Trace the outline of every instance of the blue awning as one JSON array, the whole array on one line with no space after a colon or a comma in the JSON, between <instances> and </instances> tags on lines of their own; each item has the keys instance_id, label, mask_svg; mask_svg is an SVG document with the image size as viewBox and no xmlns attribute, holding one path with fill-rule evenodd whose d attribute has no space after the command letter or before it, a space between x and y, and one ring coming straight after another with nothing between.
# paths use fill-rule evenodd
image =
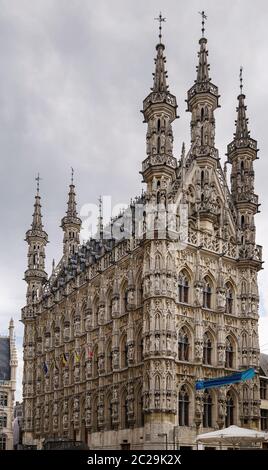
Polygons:
<instances>
[{"instance_id":1,"label":"blue awning","mask_svg":"<svg viewBox=\"0 0 268 470\"><path fill-rule=\"evenodd\" d=\"M252 379L254 377L255 373L255 372L254 368L250 368L248 369L240 372L225 376L206 380L200 380L196 382L196 387L195 385L196 390L198 390L210 388L219 387L243 381Z\"/></svg>"}]
</instances>

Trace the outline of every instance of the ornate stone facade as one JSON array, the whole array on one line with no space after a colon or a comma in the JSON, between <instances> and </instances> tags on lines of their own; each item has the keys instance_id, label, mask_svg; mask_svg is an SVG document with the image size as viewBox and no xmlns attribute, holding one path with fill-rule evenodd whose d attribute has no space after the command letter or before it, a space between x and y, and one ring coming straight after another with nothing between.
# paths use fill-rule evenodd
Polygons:
<instances>
[{"instance_id":1,"label":"ornate stone facade","mask_svg":"<svg viewBox=\"0 0 268 470\"><path fill-rule=\"evenodd\" d=\"M158 43L153 88L143 104L144 121L147 125L146 154L141 170L147 190L129 206L132 224L129 237L120 240L104 238L100 229L100 239L79 245L80 220L77 214L73 181L70 186L67 215L62 220L64 235L63 257L48 280L44 268L45 246L48 238L42 227L39 188L37 193L33 223L26 237L29 246L28 267L25 276L28 285L27 304L22 310L24 326L24 443L41 445L43 439L53 436L73 438L87 442L91 448L165 448L165 437L169 447L193 445L197 432L234 423L259 428L259 388L257 376L249 383L201 392L195 390L195 380L220 376L251 367L259 367L257 273L261 266L261 247L255 244L254 217L258 209L258 199L254 192L254 178L253 163L257 154L256 142L249 135L242 91L238 98L238 116L234 140L228 147L228 161L232 167L230 192L227 183L226 168L222 170L215 144L215 123L214 112L218 106L218 88L210 82L207 60L206 38L201 37L197 78L187 95L188 110L191 114L191 146L186 155L184 144L180 161L174 157L172 123L177 116L176 98L168 91L165 68L164 44ZM135 214L138 206L143 208L139 236L135 233ZM182 206L187 212L187 225L182 229ZM170 211L171 205L176 207L175 214Z\"/></svg>"},{"instance_id":2,"label":"ornate stone facade","mask_svg":"<svg viewBox=\"0 0 268 470\"><path fill-rule=\"evenodd\" d=\"M16 351L14 331L14 322L11 318L9 325L9 336L0 336L0 450L13 450L13 411L16 386L17 353Z\"/></svg>"}]
</instances>

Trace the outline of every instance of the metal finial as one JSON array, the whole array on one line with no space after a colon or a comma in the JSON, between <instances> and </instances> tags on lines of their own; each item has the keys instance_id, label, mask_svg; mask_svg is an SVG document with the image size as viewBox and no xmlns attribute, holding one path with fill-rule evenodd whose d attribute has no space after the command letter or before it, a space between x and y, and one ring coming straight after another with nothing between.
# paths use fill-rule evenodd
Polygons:
<instances>
[{"instance_id":1,"label":"metal finial","mask_svg":"<svg viewBox=\"0 0 268 470\"><path fill-rule=\"evenodd\" d=\"M207 16L204 11L200 12L197 12L201 15L202 19L202 37L204 37L205 29L205 20L207 20Z\"/></svg>"},{"instance_id":2,"label":"metal finial","mask_svg":"<svg viewBox=\"0 0 268 470\"><path fill-rule=\"evenodd\" d=\"M162 33L162 22L165 22L166 20L167 19L163 17L161 12L160 12L158 17L153 19L157 20L159 23L159 42L161 45Z\"/></svg>"},{"instance_id":3,"label":"metal finial","mask_svg":"<svg viewBox=\"0 0 268 470\"><path fill-rule=\"evenodd\" d=\"M74 176L74 170L72 166L71 168L71 183L73 186Z\"/></svg>"},{"instance_id":4,"label":"metal finial","mask_svg":"<svg viewBox=\"0 0 268 470\"><path fill-rule=\"evenodd\" d=\"M243 87L243 68L241 65L240 70L239 76L240 80L240 92L242 95Z\"/></svg>"},{"instance_id":5,"label":"metal finial","mask_svg":"<svg viewBox=\"0 0 268 470\"><path fill-rule=\"evenodd\" d=\"M40 183L41 179L42 179L39 174L39 172L37 176L35 179L37 182L37 195L39 195Z\"/></svg>"}]
</instances>

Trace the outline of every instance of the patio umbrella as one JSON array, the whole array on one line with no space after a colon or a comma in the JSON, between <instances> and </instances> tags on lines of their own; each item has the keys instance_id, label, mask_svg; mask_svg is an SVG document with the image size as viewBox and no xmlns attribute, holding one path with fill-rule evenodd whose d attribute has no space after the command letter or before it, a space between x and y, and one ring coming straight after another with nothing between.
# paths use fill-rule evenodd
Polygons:
<instances>
[{"instance_id":1,"label":"patio umbrella","mask_svg":"<svg viewBox=\"0 0 268 470\"><path fill-rule=\"evenodd\" d=\"M226 428L219 430L198 435L195 442L204 444L225 445L233 445L255 443L264 442L262 441L268 440L268 433L252 430L254 429L247 429L233 425Z\"/></svg>"}]
</instances>

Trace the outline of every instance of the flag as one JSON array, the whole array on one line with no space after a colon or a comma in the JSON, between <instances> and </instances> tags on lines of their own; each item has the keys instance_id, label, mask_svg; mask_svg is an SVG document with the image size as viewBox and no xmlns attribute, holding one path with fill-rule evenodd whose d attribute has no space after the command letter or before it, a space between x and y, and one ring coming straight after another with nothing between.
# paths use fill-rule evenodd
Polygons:
<instances>
[{"instance_id":1,"label":"flag","mask_svg":"<svg viewBox=\"0 0 268 470\"><path fill-rule=\"evenodd\" d=\"M58 364L57 359L53 359L54 370L55 368L58 372L59 368Z\"/></svg>"},{"instance_id":2,"label":"flag","mask_svg":"<svg viewBox=\"0 0 268 470\"><path fill-rule=\"evenodd\" d=\"M75 362L78 363L80 362L80 357L79 353L75 350L74 352Z\"/></svg>"},{"instance_id":3,"label":"flag","mask_svg":"<svg viewBox=\"0 0 268 470\"><path fill-rule=\"evenodd\" d=\"M249 380L253 378L255 374L255 372L254 368L250 368L250 369L229 375L221 377L205 380L201 380L196 382L196 387L195 385L196 390L219 387L235 383L238 383L242 381Z\"/></svg>"},{"instance_id":4,"label":"flag","mask_svg":"<svg viewBox=\"0 0 268 470\"><path fill-rule=\"evenodd\" d=\"M68 361L67 356L64 352L62 355L62 360L64 367L66 365Z\"/></svg>"},{"instance_id":5,"label":"flag","mask_svg":"<svg viewBox=\"0 0 268 470\"><path fill-rule=\"evenodd\" d=\"M45 375L48 373L48 367L46 362L44 360L43 364L43 368Z\"/></svg>"},{"instance_id":6,"label":"flag","mask_svg":"<svg viewBox=\"0 0 268 470\"><path fill-rule=\"evenodd\" d=\"M92 359L93 355L93 353L90 346L88 344L87 349L87 354L89 359Z\"/></svg>"}]
</instances>

